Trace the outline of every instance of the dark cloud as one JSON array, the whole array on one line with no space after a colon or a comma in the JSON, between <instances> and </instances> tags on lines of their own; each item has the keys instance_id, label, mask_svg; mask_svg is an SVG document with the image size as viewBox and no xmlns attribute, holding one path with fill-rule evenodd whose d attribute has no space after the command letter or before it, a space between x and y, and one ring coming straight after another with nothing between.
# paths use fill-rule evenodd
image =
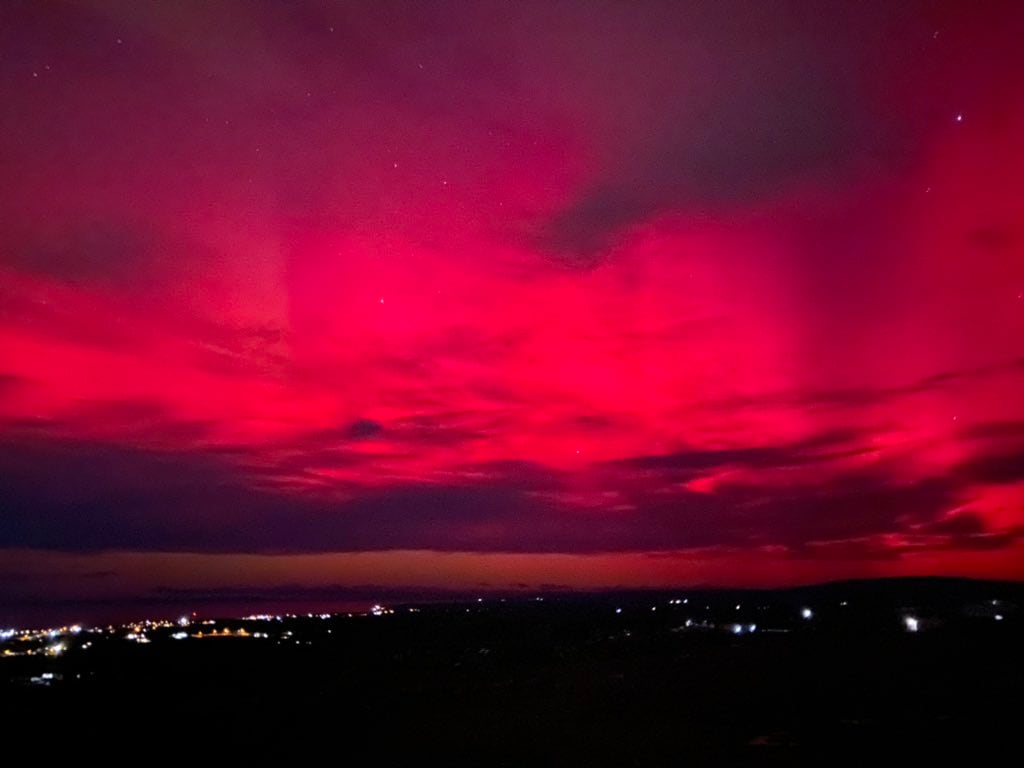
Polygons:
<instances>
[{"instance_id":1,"label":"dark cloud","mask_svg":"<svg viewBox=\"0 0 1024 768\"><path fill-rule=\"evenodd\" d=\"M457 475L468 478L474 478L477 484L483 483L491 487L517 489L526 491L555 490L565 487L568 480L566 473L555 470L538 462L522 460L505 460L463 465L459 469Z\"/></svg>"},{"instance_id":2,"label":"dark cloud","mask_svg":"<svg viewBox=\"0 0 1024 768\"><path fill-rule=\"evenodd\" d=\"M586 432L599 432L615 428L621 426L621 422L613 416L605 414L579 414L568 418L564 421L564 425L574 430L578 430Z\"/></svg>"},{"instance_id":3,"label":"dark cloud","mask_svg":"<svg viewBox=\"0 0 1024 768\"><path fill-rule=\"evenodd\" d=\"M599 257L618 233L680 204L703 206L748 202L814 170L836 166L850 154L858 141L850 131L859 122L850 105L837 102L829 85L809 67L766 73L745 73L706 103L681 109L672 120L672 130L650 141L634 165L613 172L545 224L539 242L548 250L573 261L587 263Z\"/></svg>"},{"instance_id":4,"label":"dark cloud","mask_svg":"<svg viewBox=\"0 0 1024 768\"><path fill-rule=\"evenodd\" d=\"M358 440L378 437L383 431L382 425L378 422L368 419L357 419L350 424L345 430L345 434L348 438Z\"/></svg>"},{"instance_id":5,"label":"dark cloud","mask_svg":"<svg viewBox=\"0 0 1024 768\"><path fill-rule=\"evenodd\" d=\"M958 536L971 536L983 533L987 530L983 520L976 512L963 511L956 514L939 520L928 525L926 531L931 533Z\"/></svg>"},{"instance_id":6,"label":"dark cloud","mask_svg":"<svg viewBox=\"0 0 1024 768\"><path fill-rule=\"evenodd\" d=\"M956 474L968 481L983 483L1013 483L1024 479L1024 448L977 456L962 463L955 470Z\"/></svg>"},{"instance_id":7,"label":"dark cloud","mask_svg":"<svg viewBox=\"0 0 1024 768\"><path fill-rule=\"evenodd\" d=\"M643 546L649 549L723 546L744 547L773 545L797 548L818 541L841 540L903 531L909 526L932 520L958 502L957 486L944 480L927 480L901 483L882 473L858 473L836 480L793 487L780 494L767 495L758 486L726 487L716 494L696 493L681 489L665 493L662 478L647 478L647 483L635 485L624 495L637 511L634 517L625 517L630 526L635 523L650 534L643 539ZM623 536L637 535L627 528L622 531Z\"/></svg>"},{"instance_id":8,"label":"dark cloud","mask_svg":"<svg viewBox=\"0 0 1024 768\"><path fill-rule=\"evenodd\" d=\"M590 264L601 258L619 235L667 210L719 211L775 195L789 184L809 177L833 185L866 163L903 162L909 153L908 139L895 123L864 112L863 78L886 56L876 46L887 38L878 30L895 30L907 23L903 15L878 3L858 4L858 14L842 4L832 4L825 20L815 15L815 33L809 31L806 11L755 3L729 2L637 8L652 25L647 31L655 48L670 35L677 35L675 58L674 89L665 88L655 122L642 123L642 113L651 105L635 101L626 102L620 121L631 127L616 156L570 205L544 223L538 241L549 252L574 264ZM647 82L664 82L667 73L636 70L623 75L643 94ZM715 52L712 61L688 59L695 39ZM865 39L872 39L872 58L864 56Z\"/></svg>"},{"instance_id":9,"label":"dark cloud","mask_svg":"<svg viewBox=\"0 0 1024 768\"><path fill-rule=\"evenodd\" d=\"M992 529L981 514L968 508L957 511L919 525L912 525L896 548L903 551L942 550L994 550L1008 546L1024 538L1024 526L1015 525L999 530Z\"/></svg>"},{"instance_id":10,"label":"dark cloud","mask_svg":"<svg viewBox=\"0 0 1024 768\"><path fill-rule=\"evenodd\" d=\"M171 442L178 446L197 442L208 435L215 425L213 421L180 418L161 401L143 398L121 399L83 399L56 418L0 422L14 433L25 432L58 440L81 429L115 433L122 439L129 438L147 443L156 442Z\"/></svg>"},{"instance_id":11,"label":"dark cloud","mask_svg":"<svg viewBox=\"0 0 1024 768\"><path fill-rule=\"evenodd\" d=\"M472 412L433 412L397 418L385 423L363 417L341 427L316 430L304 434L288 442L290 446L303 451L314 451L344 443L375 439L399 446L408 445L456 445L463 442L487 437L486 424L481 424L479 415Z\"/></svg>"},{"instance_id":12,"label":"dark cloud","mask_svg":"<svg viewBox=\"0 0 1024 768\"><path fill-rule=\"evenodd\" d=\"M286 483L297 481L294 472L268 466L262 478L232 454L143 451L96 443L25 436L0 442L0 493L6 509L0 524L0 546L85 551L113 549L222 552L283 552L362 551L400 548L496 552L614 552L703 547L777 545L797 547L816 542L922 530L922 526L939 525L931 534L977 544L988 534L961 522L956 530L942 530L944 515L960 503L960 489L950 479L901 482L881 472L857 473L820 484L798 485L773 495L756 486L726 487L714 494L692 492L670 481L675 472L742 461L751 466L772 466L804 455L799 451L716 451L673 458L673 463L651 462L648 457L596 467L595 490L615 489L615 500L580 506L571 499L575 478L529 462L503 462L464 467L448 484L395 483L382 487L353 489L338 499L336 486L320 488L298 477L299 493Z\"/></svg>"},{"instance_id":13,"label":"dark cloud","mask_svg":"<svg viewBox=\"0 0 1024 768\"><path fill-rule=\"evenodd\" d=\"M788 444L726 449L690 449L664 454L639 456L611 461L607 465L642 470L670 470L684 474L691 473L696 474L711 468L733 465L755 468L798 466L849 456L867 450L854 444L862 434L854 430L842 430L815 435L805 440Z\"/></svg>"},{"instance_id":14,"label":"dark cloud","mask_svg":"<svg viewBox=\"0 0 1024 768\"><path fill-rule=\"evenodd\" d=\"M977 440L1001 440L1024 439L1024 420L1010 420L1006 421L995 421L976 424L965 427L961 432L966 438Z\"/></svg>"}]
</instances>

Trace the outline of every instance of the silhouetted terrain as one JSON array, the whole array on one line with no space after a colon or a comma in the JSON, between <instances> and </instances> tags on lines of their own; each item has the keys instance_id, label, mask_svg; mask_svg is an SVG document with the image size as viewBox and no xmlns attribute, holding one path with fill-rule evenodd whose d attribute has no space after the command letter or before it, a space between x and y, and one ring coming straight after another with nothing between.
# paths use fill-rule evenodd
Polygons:
<instances>
[{"instance_id":1,"label":"silhouetted terrain","mask_svg":"<svg viewBox=\"0 0 1024 768\"><path fill-rule=\"evenodd\" d=\"M62 653L0 657L0 682L6 743L84 754L146 744L187 756L208 739L218 753L289 758L323 749L336 760L411 765L435 756L444 764L513 765L821 764L828 760L903 754L921 761L979 747L1014 748L1024 688L1022 586L949 580L846 583L772 592L690 591L554 597L393 608L394 614L223 620L81 632L67 638ZM60 736L41 746L30 734L41 724ZM23 651L32 644L12 638L1 647Z\"/></svg>"}]
</instances>

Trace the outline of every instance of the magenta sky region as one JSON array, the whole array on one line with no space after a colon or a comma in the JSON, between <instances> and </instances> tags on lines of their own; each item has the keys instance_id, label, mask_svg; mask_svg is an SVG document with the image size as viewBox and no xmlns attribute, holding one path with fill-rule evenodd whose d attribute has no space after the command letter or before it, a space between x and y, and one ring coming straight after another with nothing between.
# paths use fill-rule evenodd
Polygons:
<instances>
[{"instance_id":1,"label":"magenta sky region","mask_svg":"<svg viewBox=\"0 0 1024 768\"><path fill-rule=\"evenodd\" d=\"M1011 3L621 3L615 2L225 3L17 2L0 7L0 171L0 603L110 601L265 590L275 595L375 587L469 591L703 584L773 584L912 573L1024 578L1024 57L1019 56L1024 7Z\"/></svg>"}]
</instances>

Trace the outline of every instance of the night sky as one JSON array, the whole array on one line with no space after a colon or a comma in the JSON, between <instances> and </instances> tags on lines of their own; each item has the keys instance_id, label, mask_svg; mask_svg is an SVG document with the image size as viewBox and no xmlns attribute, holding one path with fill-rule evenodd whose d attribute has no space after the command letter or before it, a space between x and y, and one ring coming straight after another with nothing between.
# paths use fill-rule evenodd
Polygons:
<instances>
[{"instance_id":1,"label":"night sky","mask_svg":"<svg viewBox=\"0 0 1024 768\"><path fill-rule=\"evenodd\" d=\"M1024 579L1024 4L1004 2L403 2L7 2L0 16L0 604L254 594L299 596L329 589L523 590L710 584L759 586L914 573Z\"/></svg>"}]
</instances>

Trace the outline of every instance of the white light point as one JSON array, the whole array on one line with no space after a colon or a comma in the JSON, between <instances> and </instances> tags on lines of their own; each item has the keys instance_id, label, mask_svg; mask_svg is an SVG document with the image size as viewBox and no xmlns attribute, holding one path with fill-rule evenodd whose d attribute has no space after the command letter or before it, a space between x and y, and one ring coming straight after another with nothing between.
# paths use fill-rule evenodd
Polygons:
<instances>
[{"instance_id":1,"label":"white light point","mask_svg":"<svg viewBox=\"0 0 1024 768\"><path fill-rule=\"evenodd\" d=\"M908 616L904 618L905 629L909 632L917 632L919 629L919 621L916 617Z\"/></svg>"},{"instance_id":2,"label":"white light point","mask_svg":"<svg viewBox=\"0 0 1024 768\"><path fill-rule=\"evenodd\" d=\"M813 616L813 612L810 608L804 607L801 612L801 617L806 620L810 620Z\"/></svg>"}]
</instances>

